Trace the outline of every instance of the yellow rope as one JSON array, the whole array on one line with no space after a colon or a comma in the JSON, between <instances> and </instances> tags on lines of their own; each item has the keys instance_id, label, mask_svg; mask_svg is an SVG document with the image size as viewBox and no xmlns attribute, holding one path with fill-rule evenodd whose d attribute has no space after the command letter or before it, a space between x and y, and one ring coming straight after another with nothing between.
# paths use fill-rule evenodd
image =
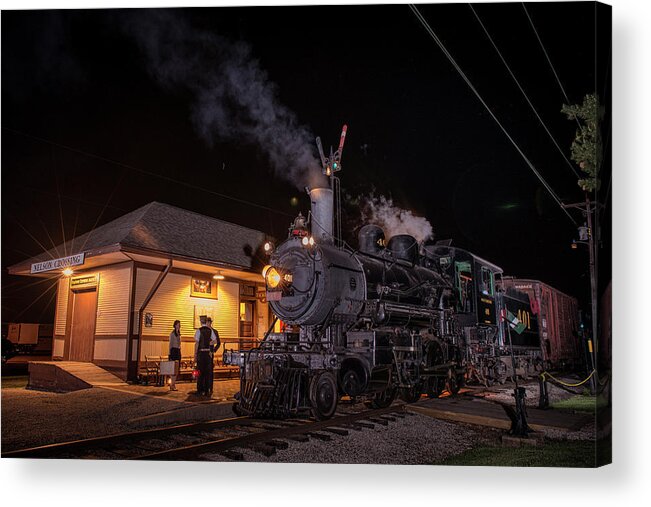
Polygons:
<instances>
[{"instance_id":1,"label":"yellow rope","mask_svg":"<svg viewBox=\"0 0 651 507\"><path fill-rule=\"evenodd\" d=\"M578 383L574 384L567 383L560 380L556 378L552 375L546 371L541 373L541 376L544 382L546 376L552 379L556 382L562 385L569 387L577 387L582 385L589 381L591 377L595 374L595 370L593 370L587 378Z\"/></svg>"}]
</instances>

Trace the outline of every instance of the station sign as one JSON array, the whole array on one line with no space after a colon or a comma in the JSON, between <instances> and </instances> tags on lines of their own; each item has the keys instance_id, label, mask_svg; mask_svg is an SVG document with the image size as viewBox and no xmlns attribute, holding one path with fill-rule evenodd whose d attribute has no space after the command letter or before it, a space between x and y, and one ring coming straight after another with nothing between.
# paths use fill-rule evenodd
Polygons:
<instances>
[{"instance_id":1,"label":"station sign","mask_svg":"<svg viewBox=\"0 0 651 507\"><path fill-rule=\"evenodd\" d=\"M98 283L98 277L95 273L91 275L84 275L72 278L70 282L70 288L74 290L86 289L96 287Z\"/></svg>"},{"instance_id":2,"label":"station sign","mask_svg":"<svg viewBox=\"0 0 651 507\"><path fill-rule=\"evenodd\" d=\"M63 269L68 267L84 265L85 253L81 253L61 258L49 260L37 263L31 264L31 274Z\"/></svg>"}]
</instances>

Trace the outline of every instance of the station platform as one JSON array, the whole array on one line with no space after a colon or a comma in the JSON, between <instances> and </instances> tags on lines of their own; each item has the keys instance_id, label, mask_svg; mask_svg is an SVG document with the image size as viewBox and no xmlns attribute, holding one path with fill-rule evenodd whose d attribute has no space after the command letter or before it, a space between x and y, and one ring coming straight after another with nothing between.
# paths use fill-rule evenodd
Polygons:
<instances>
[{"instance_id":1,"label":"station platform","mask_svg":"<svg viewBox=\"0 0 651 507\"><path fill-rule=\"evenodd\" d=\"M508 430L511 426L511 420L503 405L471 397L454 397L456 398L422 399L416 403L407 405L407 410L438 419L479 425ZM530 428L536 431L542 431L551 429L566 432L577 431L588 423L594 417L587 414L572 413L556 410L543 410L527 407L527 421Z\"/></svg>"},{"instance_id":2,"label":"station platform","mask_svg":"<svg viewBox=\"0 0 651 507\"><path fill-rule=\"evenodd\" d=\"M29 376L28 388L65 392L96 387L126 386L127 384L118 377L92 363L67 361L31 361L28 366Z\"/></svg>"},{"instance_id":3,"label":"station platform","mask_svg":"<svg viewBox=\"0 0 651 507\"><path fill-rule=\"evenodd\" d=\"M147 410L145 414L136 412L124 422L131 427L136 427L184 422L188 420L220 418L233 415L232 410L233 397L240 387L239 380L214 380L213 393L210 397L196 395L196 382L185 382L177 381L177 390L171 391L168 384L162 386L130 384L105 370L91 363L63 361L34 361L29 363L29 379L27 388L31 390L49 391L55 393L72 393L85 390L111 392L118 396L136 397L141 399L143 406L159 403L160 409L151 412ZM97 397L104 396L98 393Z\"/></svg>"}]
</instances>

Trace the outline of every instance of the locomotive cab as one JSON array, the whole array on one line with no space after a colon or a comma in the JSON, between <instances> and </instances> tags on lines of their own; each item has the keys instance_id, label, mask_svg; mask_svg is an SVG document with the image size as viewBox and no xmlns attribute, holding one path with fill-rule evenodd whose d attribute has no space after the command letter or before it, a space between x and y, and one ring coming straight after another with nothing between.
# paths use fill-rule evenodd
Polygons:
<instances>
[{"instance_id":1,"label":"locomotive cab","mask_svg":"<svg viewBox=\"0 0 651 507\"><path fill-rule=\"evenodd\" d=\"M426 263L434 269L438 269L452 282L454 289L454 297L452 303L458 314L458 319L462 327L478 326L495 328L498 324L496 299L497 293L497 285L503 272L501 268L465 250L451 246L442 241L434 245L429 245L424 248L425 252Z\"/></svg>"}]
</instances>

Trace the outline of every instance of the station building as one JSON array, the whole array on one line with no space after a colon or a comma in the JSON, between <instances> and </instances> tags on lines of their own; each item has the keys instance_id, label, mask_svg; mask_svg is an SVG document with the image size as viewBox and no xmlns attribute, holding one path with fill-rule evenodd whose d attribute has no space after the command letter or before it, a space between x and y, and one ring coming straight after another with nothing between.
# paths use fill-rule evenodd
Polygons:
<instances>
[{"instance_id":1,"label":"station building","mask_svg":"<svg viewBox=\"0 0 651 507\"><path fill-rule=\"evenodd\" d=\"M222 341L222 347L234 348L263 337L272 321L264 296L265 292L261 272L264 261L263 247L267 238L264 233L165 204L153 202L40 255L10 267L9 274L52 278L57 285L52 360L91 362L126 380L136 379L147 356L167 356L168 342L174 320L181 320L182 356L194 355L194 336L201 315L210 315Z\"/></svg>"}]
</instances>

